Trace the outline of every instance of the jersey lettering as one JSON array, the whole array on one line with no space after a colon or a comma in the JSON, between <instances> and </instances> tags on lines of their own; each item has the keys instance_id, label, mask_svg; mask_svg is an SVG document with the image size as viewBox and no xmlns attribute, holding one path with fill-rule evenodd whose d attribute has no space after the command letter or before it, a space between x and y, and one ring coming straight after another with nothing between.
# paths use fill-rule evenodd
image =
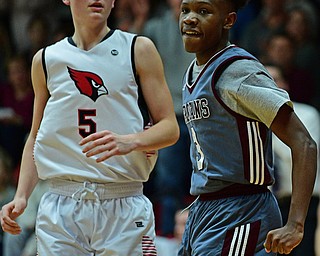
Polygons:
<instances>
[{"instance_id":1,"label":"jersey lettering","mask_svg":"<svg viewBox=\"0 0 320 256\"><path fill-rule=\"evenodd\" d=\"M210 114L210 110L208 104L208 100L205 98L200 98L202 99L197 99L186 103L186 104L183 105L183 112L186 124L187 124L192 121L197 120L199 120L205 118L209 118Z\"/></svg>"}]
</instances>

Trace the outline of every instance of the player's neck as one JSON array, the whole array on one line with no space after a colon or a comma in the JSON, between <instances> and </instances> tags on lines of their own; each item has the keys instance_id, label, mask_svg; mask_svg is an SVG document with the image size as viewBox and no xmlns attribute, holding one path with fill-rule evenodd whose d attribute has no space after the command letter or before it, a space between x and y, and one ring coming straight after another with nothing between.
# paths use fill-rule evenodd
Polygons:
<instances>
[{"instance_id":1,"label":"player's neck","mask_svg":"<svg viewBox=\"0 0 320 256\"><path fill-rule=\"evenodd\" d=\"M110 32L110 28L106 26L102 28L104 29L96 30L91 30L93 29L88 30L84 29L80 30L76 30L72 38L77 47L84 50L89 50L101 42L104 37Z\"/></svg>"}]
</instances>

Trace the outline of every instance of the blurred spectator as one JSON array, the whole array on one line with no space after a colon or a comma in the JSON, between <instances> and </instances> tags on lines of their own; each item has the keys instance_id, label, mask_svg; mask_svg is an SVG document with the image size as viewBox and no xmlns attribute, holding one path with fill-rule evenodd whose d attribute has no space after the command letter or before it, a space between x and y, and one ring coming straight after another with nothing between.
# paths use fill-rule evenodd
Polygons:
<instances>
[{"instance_id":1,"label":"blurred spectator","mask_svg":"<svg viewBox=\"0 0 320 256\"><path fill-rule=\"evenodd\" d=\"M315 7L306 1L299 1L299 2L288 5L287 11L288 17L285 27L286 32L292 41L296 52L294 62L297 67L309 70L312 75L316 85L316 95L313 99L312 103L317 106L320 111L320 74L318 70L320 65L320 48L318 44L318 33L319 29L318 24L318 19Z\"/></svg>"},{"instance_id":2,"label":"blurred spectator","mask_svg":"<svg viewBox=\"0 0 320 256\"><path fill-rule=\"evenodd\" d=\"M11 3L11 18L10 22L13 39L14 47L18 52L25 50L28 45L28 40L26 40L27 36L27 25L30 18L33 12L37 9L41 8L40 6L46 5L45 1L37 0L32 0L28 1L22 0L12 0Z\"/></svg>"},{"instance_id":3,"label":"blurred spectator","mask_svg":"<svg viewBox=\"0 0 320 256\"><path fill-rule=\"evenodd\" d=\"M1 23L5 22L6 23L4 24L8 26L9 25L8 21L10 20L8 19L10 16L9 8L10 2L7 0L0 0L0 21Z\"/></svg>"},{"instance_id":4,"label":"blurred spectator","mask_svg":"<svg viewBox=\"0 0 320 256\"><path fill-rule=\"evenodd\" d=\"M129 31L133 33L141 34L143 30L145 23L151 18L159 16L163 14L162 10L165 10L167 7L166 3L162 0L134 0L136 1L128 0L117 0L115 3L115 7L111 15L110 20L110 26L115 29L120 29L125 31Z\"/></svg>"},{"instance_id":5,"label":"blurred spectator","mask_svg":"<svg viewBox=\"0 0 320 256\"><path fill-rule=\"evenodd\" d=\"M308 2L306 1L288 5L287 12L288 18L285 25L285 30L289 36L293 41L297 52L296 57L296 65L299 65L304 68L312 68L315 63L315 59L317 55L313 56L314 53L317 53L317 47L316 43L318 38L318 19L315 7Z\"/></svg>"},{"instance_id":6,"label":"blurred spectator","mask_svg":"<svg viewBox=\"0 0 320 256\"><path fill-rule=\"evenodd\" d=\"M273 188L273 189L278 200L283 219L284 221L287 220L290 206L292 190L292 183L290 170L292 169L292 162L290 150L286 145L275 136L273 138L273 147L275 155L276 174L278 177L277 182ZM308 213L305 224L304 240L288 255L299 256L303 255L306 256L315 256L315 232L317 224L317 209L319 204L320 186L320 166L318 165L317 179L315 185L314 192L310 204ZM318 111L314 107L302 103L294 102L294 111L306 127L312 137L318 143L318 152L319 154L320 136L320 116ZM279 87L288 91L288 86L283 76L280 68L275 66L265 66Z\"/></svg>"},{"instance_id":7,"label":"blurred spectator","mask_svg":"<svg viewBox=\"0 0 320 256\"><path fill-rule=\"evenodd\" d=\"M14 46L14 47L19 54L24 51L28 48L30 43L28 39L28 31L27 27L30 19L36 13L40 14L50 19L50 24L54 24L58 18L55 14L55 10L57 6L57 2L60 2L60 5L63 5L61 1L51 0L44 0L46 1L40 0L11 0L10 3L10 9L9 9L11 13L10 18L10 22Z\"/></svg>"},{"instance_id":8,"label":"blurred spectator","mask_svg":"<svg viewBox=\"0 0 320 256\"><path fill-rule=\"evenodd\" d=\"M27 26L27 37L29 40L29 44L26 48L22 53L26 58L28 62L29 65L31 66L32 61L33 57L38 50L48 45L50 40L49 38L50 32L50 27L47 18L41 14L35 13L31 18L28 23Z\"/></svg>"},{"instance_id":9,"label":"blurred spectator","mask_svg":"<svg viewBox=\"0 0 320 256\"><path fill-rule=\"evenodd\" d=\"M142 30L145 22L148 20L150 12L150 0L138 0L134 1L130 0L119 0L115 2L114 18L115 20L115 27L122 30L126 31L130 31L136 33L140 33Z\"/></svg>"},{"instance_id":10,"label":"blurred spectator","mask_svg":"<svg viewBox=\"0 0 320 256\"><path fill-rule=\"evenodd\" d=\"M6 78L6 74L5 67L12 53L12 43L10 39L8 28L4 23L0 23L0 82L5 80Z\"/></svg>"},{"instance_id":11,"label":"blurred spectator","mask_svg":"<svg viewBox=\"0 0 320 256\"><path fill-rule=\"evenodd\" d=\"M10 157L4 149L0 147L0 209L1 209L3 205L7 203L13 199L15 192L15 187L13 186L12 177L12 170L13 172L11 159ZM3 246L3 236L4 234L1 228L0 230L0 256L2 256Z\"/></svg>"},{"instance_id":12,"label":"blurred spectator","mask_svg":"<svg viewBox=\"0 0 320 256\"><path fill-rule=\"evenodd\" d=\"M281 31L284 29L284 25L286 18L286 14L285 10L286 0L262 0L262 4L259 15L258 17L250 22L244 30L240 38L239 45L247 50L252 54L259 58L263 53L266 47L267 40L273 33Z\"/></svg>"},{"instance_id":13,"label":"blurred spectator","mask_svg":"<svg viewBox=\"0 0 320 256\"><path fill-rule=\"evenodd\" d=\"M153 177L156 189L156 201L154 203L159 205L159 216L156 216L156 226L157 230L161 235L168 236L172 236L173 232L175 212L179 209L180 205L184 205L186 199L189 195L190 184L192 169L189 153L190 140L183 116L182 111L182 77L189 64L193 59L195 55L185 52L180 34L178 22L181 0L167 0L169 8L163 15L149 20L144 27L143 34L152 39L158 49L164 65L165 75L173 100L176 114L180 129L180 137L178 141L175 145L159 150L159 154ZM166 36L162 35L165 30Z\"/></svg>"},{"instance_id":14,"label":"blurred spectator","mask_svg":"<svg viewBox=\"0 0 320 256\"><path fill-rule=\"evenodd\" d=\"M5 148L13 159L15 166L19 163L26 135L28 133L31 126L33 109L33 100L34 96L31 84L30 73L30 68L26 60L23 56L14 56L9 60L8 67L8 82L0 84L0 145Z\"/></svg>"},{"instance_id":15,"label":"blurred spectator","mask_svg":"<svg viewBox=\"0 0 320 256\"><path fill-rule=\"evenodd\" d=\"M57 26L53 32L53 35L50 43L54 43L59 41L65 38L65 37L72 36L74 29L72 21L68 20L63 20L65 21L61 21L61 23L57 25Z\"/></svg>"},{"instance_id":16,"label":"blurred spectator","mask_svg":"<svg viewBox=\"0 0 320 256\"><path fill-rule=\"evenodd\" d=\"M287 34L283 33L277 33L272 35L269 39L268 44L265 51L265 55L261 57L261 61L265 63L270 63L280 67L288 84L290 97L292 101L300 102L310 104L314 96L315 92L315 83L313 78L309 70L303 69L299 67L295 64L295 56L296 52L292 41Z\"/></svg>"},{"instance_id":17,"label":"blurred spectator","mask_svg":"<svg viewBox=\"0 0 320 256\"><path fill-rule=\"evenodd\" d=\"M158 256L176 256L178 253L180 247L188 216L189 210L185 210L179 209L175 214L174 218L175 222L174 227L174 236L171 238L160 236L156 236L156 241L155 239L157 250Z\"/></svg>"},{"instance_id":18,"label":"blurred spectator","mask_svg":"<svg viewBox=\"0 0 320 256\"><path fill-rule=\"evenodd\" d=\"M54 17L54 22L52 22L52 17L51 19L46 16L44 18L44 23L46 23L47 29L50 29L50 36L46 39L46 43L43 43L49 45L53 43L57 42L65 38L73 35L74 31L73 21L70 10L62 1L58 1L52 0L54 1L53 12L55 16ZM49 34L48 32L45 33Z\"/></svg>"},{"instance_id":19,"label":"blurred spectator","mask_svg":"<svg viewBox=\"0 0 320 256\"><path fill-rule=\"evenodd\" d=\"M260 7L259 1L250 1L247 5L238 11L237 16L237 21L232 28L230 34L232 43L237 44L239 44L239 39L240 41L241 36L246 28L252 21L256 19L259 13Z\"/></svg>"}]
</instances>

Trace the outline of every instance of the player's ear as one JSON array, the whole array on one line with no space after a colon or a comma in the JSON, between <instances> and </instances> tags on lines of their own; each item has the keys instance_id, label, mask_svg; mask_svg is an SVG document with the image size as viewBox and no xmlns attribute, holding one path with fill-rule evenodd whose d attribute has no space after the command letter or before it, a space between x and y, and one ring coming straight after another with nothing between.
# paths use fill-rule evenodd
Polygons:
<instances>
[{"instance_id":1,"label":"player's ear","mask_svg":"<svg viewBox=\"0 0 320 256\"><path fill-rule=\"evenodd\" d=\"M237 17L237 16L236 12L230 12L225 19L224 28L228 30L232 28L236 21Z\"/></svg>"},{"instance_id":2,"label":"player's ear","mask_svg":"<svg viewBox=\"0 0 320 256\"><path fill-rule=\"evenodd\" d=\"M114 8L115 0L113 0L112 4L112 8Z\"/></svg>"},{"instance_id":3,"label":"player's ear","mask_svg":"<svg viewBox=\"0 0 320 256\"><path fill-rule=\"evenodd\" d=\"M64 4L69 6L70 5L70 1L68 0L62 0L62 1Z\"/></svg>"}]
</instances>

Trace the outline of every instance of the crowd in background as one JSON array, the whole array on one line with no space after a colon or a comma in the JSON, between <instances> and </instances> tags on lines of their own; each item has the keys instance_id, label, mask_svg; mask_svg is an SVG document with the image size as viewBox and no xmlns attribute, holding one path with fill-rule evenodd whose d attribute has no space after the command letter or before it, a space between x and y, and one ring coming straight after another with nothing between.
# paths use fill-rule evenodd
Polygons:
<instances>
[{"instance_id":1,"label":"crowd in background","mask_svg":"<svg viewBox=\"0 0 320 256\"><path fill-rule=\"evenodd\" d=\"M0 207L12 199L19 172L20 160L25 140L31 125L34 97L31 83L30 68L33 55L41 48L73 34L72 19L68 10L60 0L11 0L0 0L0 197ZM170 238L174 233L174 220L176 211L188 205L194 199L189 194L191 167L189 156L189 137L183 120L181 98L181 80L184 72L194 56L184 51L178 27L179 8L181 0L116 0L109 25L112 28L132 32L150 37L158 48L164 64L166 77L174 102L175 109L181 132L181 137L177 144L159 151L159 160L150 180L145 186L145 192L154 204L155 209L157 234ZM320 111L320 72L316 69L320 68L320 45L319 22L320 0L251 0L247 6L238 13L238 20L231 32L232 42L254 54L263 64L279 68L287 85L286 89L291 97L292 101L308 105ZM319 203L320 187L316 186L312 210L308 218L313 228L317 227L317 207ZM31 247L24 248L28 241L20 241L21 249L20 256L35 255ZM310 248L314 246L314 228L304 243ZM6 247L8 238L4 239L0 231L0 246ZM304 251L304 255L319 255L310 249L310 254ZM274 190L277 196L280 185L276 184ZM0 247L0 255L14 255L5 253ZM278 193L280 202L283 196ZM291 170L287 170L288 176Z\"/></svg>"}]
</instances>

